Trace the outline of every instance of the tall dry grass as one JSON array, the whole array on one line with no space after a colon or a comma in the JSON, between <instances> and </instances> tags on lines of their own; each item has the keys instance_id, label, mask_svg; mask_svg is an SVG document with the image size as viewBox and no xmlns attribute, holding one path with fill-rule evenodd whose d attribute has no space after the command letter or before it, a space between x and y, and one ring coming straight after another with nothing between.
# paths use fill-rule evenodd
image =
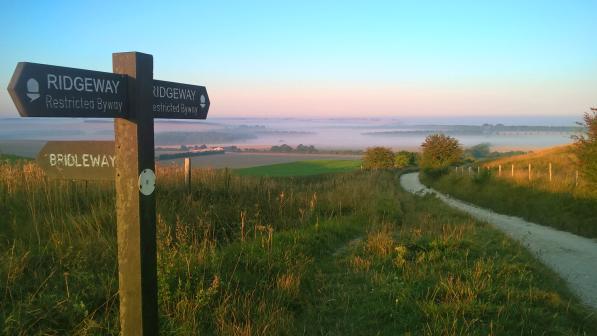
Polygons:
<instances>
[{"instance_id":1,"label":"tall dry grass","mask_svg":"<svg viewBox=\"0 0 597 336\"><path fill-rule=\"evenodd\" d=\"M342 225L339 219L358 215L366 223L388 212L375 213L379 174L363 173L279 179L236 176L228 170L194 169L191 192L185 187L182 169L172 166L158 166L157 208L160 311L163 331L195 334L207 330L238 334L266 333L289 323L288 299L296 298L302 272L311 262L303 250L299 232L311 232L302 240L331 231L336 233L317 244L323 252L341 239L358 231L355 225ZM35 163L25 162L16 164L0 164L0 294L1 334L55 333L87 333L114 334L118 332L118 310L114 186L109 182L49 180ZM292 237L284 247L277 244L285 233ZM241 279L239 274L247 274L247 279ZM281 272L282 269L294 269L290 272ZM255 279L262 276L263 283Z\"/></svg>"},{"instance_id":2,"label":"tall dry grass","mask_svg":"<svg viewBox=\"0 0 597 336\"><path fill-rule=\"evenodd\" d=\"M482 163L481 168L490 169L493 176L503 178L505 181L550 192L561 193L569 193L579 197L586 197L591 195L592 193L579 171L578 162L572 145L551 148L526 154L494 160ZM501 174L499 172L500 165L502 167ZM531 165L530 174L529 173L529 164ZM551 166L551 177L550 174L550 164Z\"/></svg>"}]
</instances>

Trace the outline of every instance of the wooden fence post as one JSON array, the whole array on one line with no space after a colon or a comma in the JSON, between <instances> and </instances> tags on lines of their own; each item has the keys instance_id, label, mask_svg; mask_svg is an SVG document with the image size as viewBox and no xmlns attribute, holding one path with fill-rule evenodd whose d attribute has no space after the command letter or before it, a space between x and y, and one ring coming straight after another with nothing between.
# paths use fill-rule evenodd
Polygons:
<instances>
[{"instance_id":1,"label":"wooden fence post","mask_svg":"<svg viewBox=\"0 0 597 336\"><path fill-rule=\"evenodd\" d=\"M514 166L512 163L511 168L511 176L514 177Z\"/></svg>"},{"instance_id":2,"label":"wooden fence post","mask_svg":"<svg viewBox=\"0 0 597 336\"><path fill-rule=\"evenodd\" d=\"M549 181L552 182L552 164L550 161L549 166Z\"/></svg>"},{"instance_id":3,"label":"wooden fence post","mask_svg":"<svg viewBox=\"0 0 597 336\"><path fill-rule=\"evenodd\" d=\"M578 186L579 178L579 174L578 170L576 170L575 177L575 186Z\"/></svg>"},{"instance_id":4,"label":"wooden fence post","mask_svg":"<svg viewBox=\"0 0 597 336\"><path fill-rule=\"evenodd\" d=\"M502 177L501 176L502 170L502 165L500 164L498 168L498 176Z\"/></svg>"},{"instance_id":5,"label":"wooden fence post","mask_svg":"<svg viewBox=\"0 0 597 336\"><path fill-rule=\"evenodd\" d=\"M531 163L529 163L528 168L528 180L531 181Z\"/></svg>"},{"instance_id":6,"label":"wooden fence post","mask_svg":"<svg viewBox=\"0 0 597 336\"><path fill-rule=\"evenodd\" d=\"M185 157L187 158L184 158L184 176L185 186L187 190L187 192L191 193L191 160L189 157Z\"/></svg>"},{"instance_id":7,"label":"wooden fence post","mask_svg":"<svg viewBox=\"0 0 597 336\"><path fill-rule=\"evenodd\" d=\"M480 173L480 168L482 167L478 166L477 174L479 175Z\"/></svg>"}]
</instances>

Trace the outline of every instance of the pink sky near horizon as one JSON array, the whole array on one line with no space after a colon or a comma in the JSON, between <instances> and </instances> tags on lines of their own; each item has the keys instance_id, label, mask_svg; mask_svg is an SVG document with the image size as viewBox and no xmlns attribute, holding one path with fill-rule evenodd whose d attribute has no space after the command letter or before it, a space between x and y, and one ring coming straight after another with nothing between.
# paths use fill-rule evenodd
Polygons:
<instances>
[{"instance_id":1,"label":"pink sky near horizon","mask_svg":"<svg viewBox=\"0 0 597 336\"><path fill-rule=\"evenodd\" d=\"M327 83L308 85L283 83L271 84L257 83L253 85L242 84L222 86L212 85L209 92L213 103L210 114L214 116L299 117L373 117L434 116L443 117L451 115L458 116L477 116L482 115L505 116L580 116L594 104L594 85L575 85L574 88L561 85L557 81L536 83L486 83L473 86L466 84L448 86L416 84L384 84L356 86L352 83Z\"/></svg>"}]
</instances>

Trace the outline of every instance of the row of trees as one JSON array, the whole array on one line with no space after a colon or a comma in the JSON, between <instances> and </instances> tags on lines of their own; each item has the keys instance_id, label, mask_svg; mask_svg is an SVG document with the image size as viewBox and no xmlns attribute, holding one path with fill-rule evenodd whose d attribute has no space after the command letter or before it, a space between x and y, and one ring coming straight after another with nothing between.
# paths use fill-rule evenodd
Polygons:
<instances>
[{"instance_id":1,"label":"row of trees","mask_svg":"<svg viewBox=\"0 0 597 336\"><path fill-rule=\"evenodd\" d=\"M275 145L271 147L270 151L273 152L279 152L286 153L290 152L305 153L313 154L314 153L318 153L319 151L312 145L306 146L308 145L299 144L296 148L292 148L292 147L286 144L283 144L279 146Z\"/></svg>"},{"instance_id":2,"label":"row of trees","mask_svg":"<svg viewBox=\"0 0 597 336\"><path fill-rule=\"evenodd\" d=\"M416 165L417 159L417 154L412 152L402 151L395 153L390 148L380 147L371 147L366 150L363 159L363 168L368 169L378 169L401 168Z\"/></svg>"},{"instance_id":3,"label":"row of trees","mask_svg":"<svg viewBox=\"0 0 597 336\"><path fill-rule=\"evenodd\" d=\"M363 167L366 169L378 169L401 168L417 165L428 172L440 172L461 159L463 155L463 151L457 139L441 134L434 134L427 137L422 145L422 153L417 153L406 151L401 151L394 153L391 149L383 147L371 147L366 150L363 160Z\"/></svg>"}]
</instances>

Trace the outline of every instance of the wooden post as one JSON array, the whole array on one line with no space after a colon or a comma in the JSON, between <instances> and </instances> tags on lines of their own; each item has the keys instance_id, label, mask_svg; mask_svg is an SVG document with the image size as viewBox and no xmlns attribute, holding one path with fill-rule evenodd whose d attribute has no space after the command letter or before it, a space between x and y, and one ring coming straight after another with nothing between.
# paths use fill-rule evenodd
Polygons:
<instances>
[{"instance_id":1,"label":"wooden post","mask_svg":"<svg viewBox=\"0 0 597 336\"><path fill-rule=\"evenodd\" d=\"M514 177L514 166L512 163L511 168L511 177Z\"/></svg>"},{"instance_id":2,"label":"wooden post","mask_svg":"<svg viewBox=\"0 0 597 336\"><path fill-rule=\"evenodd\" d=\"M528 169L528 180L531 181L531 165L529 162Z\"/></svg>"},{"instance_id":3,"label":"wooden post","mask_svg":"<svg viewBox=\"0 0 597 336\"><path fill-rule=\"evenodd\" d=\"M578 186L579 180L579 174L578 170L576 170L575 175L575 187Z\"/></svg>"},{"instance_id":4,"label":"wooden post","mask_svg":"<svg viewBox=\"0 0 597 336\"><path fill-rule=\"evenodd\" d=\"M498 176L501 176L502 170L502 165L500 164L498 168Z\"/></svg>"},{"instance_id":5,"label":"wooden post","mask_svg":"<svg viewBox=\"0 0 597 336\"><path fill-rule=\"evenodd\" d=\"M189 192L190 194L191 190L191 160L188 156L187 158L184 158L184 175L185 185L188 193Z\"/></svg>"},{"instance_id":6,"label":"wooden post","mask_svg":"<svg viewBox=\"0 0 597 336\"><path fill-rule=\"evenodd\" d=\"M113 72L129 76L127 89L130 115L128 119L115 118L115 137L116 173L115 177L117 232L121 335L157 335L158 331L156 236L155 188L154 143L154 129L152 109L153 59L151 55L135 52L113 53Z\"/></svg>"},{"instance_id":7,"label":"wooden post","mask_svg":"<svg viewBox=\"0 0 597 336\"><path fill-rule=\"evenodd\" d=\"M479 176L480 172L480 168L482 167L478 166L477 173Z\"/></svg>"},{"instance_id":8,"label":"wooden post","mask_svg":"<svg viewBox=\"0 0 597 336\"><path fill-rule=\"evenodd\" d=\"M552 182L552 164L550 161L549 166L549 181Z\"/></svg>"}]
</instances>

